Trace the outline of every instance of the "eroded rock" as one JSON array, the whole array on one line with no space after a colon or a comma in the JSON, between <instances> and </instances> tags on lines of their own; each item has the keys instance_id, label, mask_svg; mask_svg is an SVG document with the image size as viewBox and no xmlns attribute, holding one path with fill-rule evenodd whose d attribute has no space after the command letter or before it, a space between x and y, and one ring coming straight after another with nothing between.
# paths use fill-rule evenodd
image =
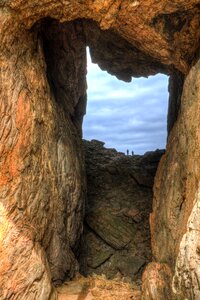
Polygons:
<instances>
[{"instance_id":1,"label":"eroded rock","mask_svg":"<svg viewBox=\"0 0 200 300\"><path fill-rule=\"evenodd\" d=\"M88 257L87 262L89 268L91 268L95 269L99 267L103 264L114 254L115 250L104 242L104 241L95 234L90 230L88 230L86 234L90 244L87 248Z\"/></svg>"},{"instance_id":2,"label":"eroded rock","mask_svg":"<svg viewBox=\"0 0 200 300\"><path fill-rule=\"evenodd\" d=\"M172 273L170 269L166 264L164 264L154 263L156 262L149 264L144 273L142 279L143 283L142 288L142 300L172 300L174 299L171 291L171 287Z\"/></svg>"},{"instance_id":3,"label":"eroded rock","mask_svg":"<svg viewBox=\"0 0 200 300\"><path fill-rule=\"evenodd\" d=\"M1 114L0 123L0 134L1 138L0 151L0 262L0 299L55 299L52 282L59 283L67 278L72 278L78 269L76 254L80 237L82 232L82 223L84 211L84 192L85 188L84 173L84 166L82 154L79 150L81 144L80 129L73 120L75 113L74 108L85 93L86 83L86 53L85 46L79 38L78 30L72 23L63 27L55 21L48 24L46 31L46 41L38 37L38 27L27 33L23 32L6 55L6 51L1 52L1 79L4 83L4 87L1 91L2 100L0 107ZM66 97L62 96L51 89L47 76L47 72L55 86L70 76L70 82L62 92ZM52 65L45 58L43 48L47 43ZM67 34L69 40L64 40Z\"/></svg>"},{"instance_id":4,"label":"eroded rock","mask_svg":"<svg viewBox=\"0 0 200 300\"><path fill-rule=\"evenodd\" d=\"M172 271L174 277L173 284L173 290L175 299L182 299L186 298L193 299L199 299L199 270L198 255L196 251L199 241L199 183L200 165L199 136L200 120L199 116L200 106L200 60L197 60L194 64L185 80L183 91L180 114L177 121L170 134L166 153L161 160L156 177L154 188L153 212L151 216L152 247L155 260L167 262Z\"/></svg>"},{"instance_id":5,"label":"eroded rock","mask_svg":"<svg viewBox=\"0 0 200 300\"><path fill-rule=\"evenodd\" d=\"M199 69L198 56L200 29L200 13L199 0L162 0L134 1L126 0L90 1L70 0L66 1L48 0L1 0L0 5L0 100L0 207L1 213L0 234L0 298L39 299L55 299L54 287L51 282L61 282L67 277L71 278L78 268L77 257L83 220L85 187L84 162L81 147L81 125L86 103L86 73L85 46L90 46L93 59L104 69L124 80L130 81L131 76L151 75L157 72L163 72L171 75L170 90L174 95L170 99L169 119L168 126L170 133L167 153L160 163L155 186L154 209L151 219L151 225L153 253L156 260L168 262L173 271L176 265L175 273L178 293L189 296L184 284L185 273L178 269L181 262L186 262L186 272L193 275L188 257L181 247L191 239L187 224L195 205L199 179ZM116 198L120 195L120 201L112 201L112 205L125 221L141 224L140 218L136 221L126 212L122 214L120 202L124 196L117 191ZM130 185L137 187L140 182L145 181L136 175L130 179L128 175ZM119 169L110 165L107 177L116 176ZM198 275L191 292L198 298ZM198 241L198 231L194 231L195 241ZM125 200L126 211L131 209ZM189 246L189 254L193 253Z\"/></svg>"},{"instance_id":6,"label":"eroded rock","mask_svg":"<svg viewBox=\"0 0 200 300\"><path fill-rule=\"evenodd\" d=\"M98 274L106 274L109 278L113 278L120 272L121 276L133 279L139 278L144 267L151 259L149 223L149 214L151 211L153 181L158 163L164 151L159 150L147 153L143 156L127 156L122 153L118 153L115 149L108 149L104 148L104 143L93 140L90 142L84 141L86 160L87 184L87 200L85 222L85 233L81 258L82 272L85 274L97 273Z\"/></svg>"},{"instance_id":7,"label":"eroded rock","mask_svg":"<svg viewBox=\"0 0 200 300\"><path fill-rule=\"evenodd\" d=\"M88 212L86 216L86 222L89 227L109 245L118 250L122 249L130 243L134 236L135 231L134 226L132 226L128 224L122 219L118 216L111 214L113 213L109 211L105 211L105 207L104 207L100 210L95 210L95 212Z\"/></svg>"}]
</instances>

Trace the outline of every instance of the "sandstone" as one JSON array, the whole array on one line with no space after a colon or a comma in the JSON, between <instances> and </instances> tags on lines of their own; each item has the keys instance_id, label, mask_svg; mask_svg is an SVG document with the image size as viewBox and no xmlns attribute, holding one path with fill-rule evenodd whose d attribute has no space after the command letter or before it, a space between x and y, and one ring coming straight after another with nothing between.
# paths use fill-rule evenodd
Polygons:
<instances>
[{"instance_id":1,"label":"sandstone","mask_svg":"<svg viewBox=\"0 0 200 300\"><path fill-rule=\"evenodd\" d=\"M170 289L171 279L172 281L172 275L171 271L168 266L164 264L152 263L150 264L149 264L145 271L143 275L142 297L142 300L172 300L174 299L172 293Z\"/></svg>"},{"instance_id":2,"label":"sandstone","mask_svg":"<svg viewBox=\"0 0 200 300\"><path fill-rule=\"evenodd\" d=\"M84 211L84 191L85 190L83 156L78 150L81 146L79 115L72 120L72 116L76 114L73 107L82 101L85 94L86 81L85 58L85 46L78 37L77 30L72 23L61 27L56 21L52 22L43 23L45 33L40 27L40 36L44 36L45 44L43 49L41 41L35 49L35 36L34 29L30 32L23 32L17 43L10 49L14 53L5 59L5 65L2 61L5 51L0 51L1 61L1 80L9 73L9 79L5 81L5 85L1 93L3 101L1 107L1 141L0 164L0 208L3 219L0 225L0 232L4 232L0 239L0 260L5 262L0 266L0 300L9 297L24 299L55 299L55 292L52 281L56 284L61 283L64 279L73 277L78 268L76 253L83 226L82 222ZM70 77L70 83L60 90L57 88L62 80ZM19 65L15 69L17 46L20 50L19 57L23 56ZM64 49L63 53L68 52L68 57L56 54L58 48ZM72 64L73 57L79 57L79 63ZM69 33L68 42L64 42L64 36ZM80 75L78 80L76 73Z\"/></svg>"},{"instance_id":3,"label":"sandstone","mask_svg":"<svg viewBox=\"0 0 200 300\"><path fill-rule=\"evenodd\" d=\"M154 187L154 191L153 212L151 218L152 245L154 256L157 261L165 261L174 272L173 285L173 290L175 299L184 298L199 299L199 289L197 281L199 269L198 256L196 252L196 248L199 242L199 229L197 230L199 222L199 183L199 149L199 115L198 117L200 93L199 91L200 73L200 61L197 61L191 69L185 81L182 98L181 109L181 113L170 134L167 151L160 164L158 170Z\"/></svg>"},{"instance_id":4,"label":"sandstone","mask_svg":"<svg viewBox=\"0 0 200 300\"><path fill-rule=\"evenodd\" d=\"M97 299L102 300L106 299L107 300L115 300L122 299L129 300L133 298L136 300L140 300L141 296L141 291L137 287L121 281L117 280L108 280L103 276L95 276L86 278L79 276L72 282L65 282L62 286L57 289L58 295L58 300L81 300L79 299L92 300Z\"/></svg>"},{"instance_id":5,"label":"sandstone","mask_svg":"<svg viewBox=\"0 0 200 300\"><path fill-rule=\"evenodd\" d=\"M168 138L167 149L159 164L154 186L153 211L150 218L151 228L151 245L150 247L148 217L152 209L151 204L152 195L151 190L157 165L155 161L149 165L148 160L143 161L144 174L140 174L139 169L143 163L140 158L132 171L128 158L113 151L104 151L106 163L99 178L108 181L102 188L96 181L85 211L92 205L92 215L101 208L98 193L106 203L104 208L113 207L111 226L103 228L103 236L114 232L114 224L119 223L121 233L125 237L122 245L130 245L130 252L133 256L144 257L146 262L151 260L151 247L156 265L150 266L147 272L155 269L157 279L152 283L154 293L148 294L151 288L146 282L142 293L161 300L167 293L176 299L182 298L199 299L199 262L197 250L199 245L198 210L200 171L199 127L200 67L199 63L200 15L199 0L149 0L145 1L113 0L104 1L8 0L2 0L0 6L0 149L0 299L56 299L55 285L73 277L79 268L80 245L85 210L86 184L85 164L82 146L82 122L86 109L86 46L89 46L92 58L102 68L118 78L128 82L134 77L146 76L162 73L170 75L169 85ZM124 210L128 211L133 208L139 209L141 218L134 222L133 218L123 214ZM125 194L122 180L116 180L121 171L129 188ZM98 173L93 164L87 175L88 179L94 178ZM127 228L134 227L134 243L130 237L130 229L125 230L125 223ZM122 248L116 237L109 244ZM103 227L99 220L96 231ZM112 186L112 180L118 188ZM108 214L104 220L108 222Z\"/></svg>"}]
</instances>

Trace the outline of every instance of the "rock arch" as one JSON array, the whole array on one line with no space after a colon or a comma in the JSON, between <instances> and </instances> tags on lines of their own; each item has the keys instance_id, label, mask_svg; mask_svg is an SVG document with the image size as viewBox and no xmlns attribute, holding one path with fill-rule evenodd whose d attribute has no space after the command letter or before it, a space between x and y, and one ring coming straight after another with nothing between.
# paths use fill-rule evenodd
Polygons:
<instances>
[{"instance_id":1,"label":"rock arch","mask_svg":"<svg viewBox=\"0 0 200 300\"><path fill-rule=\"evenodd\" d=\"M76 259L84 211L85 183L84 166L81 148L81 124L84 113L86 97L86 69L85 46L89 43L93 58L103 68L120 78L128 81L133 76L149 75L159 72L171 74L170 97L170 133L167 152L160 164L155 184L154 212L151 217L152 236L154 257L157 262L167 263L173 274L177 256L181 262L179 246L184 234L188 231L187 222L196 201L199 177L199 90L199 77L200 71L198 59L199 39L199 14L200 10L198 0L149 1L144 4L140 1L97 1L66 1L44 0L40 1L2 0L0 6L0 23L1 33L0 55L1 77L0 132L1 138L0 155L0 258L2 262L0 268L0 299L55 299L56 295L51 280L58 284L67 277L71 278L78 267ZM176 270L176 279L183 283L177 293L183 295L188 295L184 283L184 274ZM186 76L179 117L177 108L182 90L182 84ZM192 281L193 286L192 290L198 289L196 282Z\"/></svg>"}]
</instances>

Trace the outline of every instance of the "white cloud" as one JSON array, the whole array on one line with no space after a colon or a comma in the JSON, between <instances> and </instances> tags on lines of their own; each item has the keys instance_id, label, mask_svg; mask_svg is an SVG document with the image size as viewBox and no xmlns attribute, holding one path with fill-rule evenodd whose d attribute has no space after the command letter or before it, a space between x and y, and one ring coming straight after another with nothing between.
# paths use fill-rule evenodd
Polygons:
<instances>
[{"instance_id":1,"label":"white cloud","mask_svg":"<svg viewBox=\"0 0 200 300\"><path fill-rule=\"evenodd\" d=\"M168 93L167 89L168 83L168 77L160 74L155 76L151 76L147 79L145 78L135 79L130 83L123 82L103 71L96 65L91 63L90 57L88 60L88 99L87 114L84 121L84 139L98 139L106 142L106 147L111 147L124 152L128 149L132 150L136 153L141 153L158 148L165 148L166 138L166 125L168 98Z\"/></svg>"}]
</instances>

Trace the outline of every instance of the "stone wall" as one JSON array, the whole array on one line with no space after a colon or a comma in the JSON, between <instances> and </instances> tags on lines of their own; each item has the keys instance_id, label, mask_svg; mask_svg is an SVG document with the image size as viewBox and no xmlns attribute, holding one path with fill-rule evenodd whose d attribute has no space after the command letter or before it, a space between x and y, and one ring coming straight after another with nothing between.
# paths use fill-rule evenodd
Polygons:
<instances>
[{"instance_id":1,"label":"stone wall","mask_svg":"<svg viewBox=\"0 0 200 300\"><path fill-rule=\"evenodd\" d=\"M118 152L114 149L110 149L104 148L103 143L95 140L90 141L84 141L84 145L86 161L87 187L87 198L84 234L80 260L81 264L81 270L85 275L94 274L104 274L109 278L119 277L140 282L142 272L147 263L152 260L151 249L151 243L149 223L149 215L152 210L152 191L155 173L160 159L164 153L163 149L147 153L143 156L137 155L127 155Z\"/></svg>"}]
</instances>

